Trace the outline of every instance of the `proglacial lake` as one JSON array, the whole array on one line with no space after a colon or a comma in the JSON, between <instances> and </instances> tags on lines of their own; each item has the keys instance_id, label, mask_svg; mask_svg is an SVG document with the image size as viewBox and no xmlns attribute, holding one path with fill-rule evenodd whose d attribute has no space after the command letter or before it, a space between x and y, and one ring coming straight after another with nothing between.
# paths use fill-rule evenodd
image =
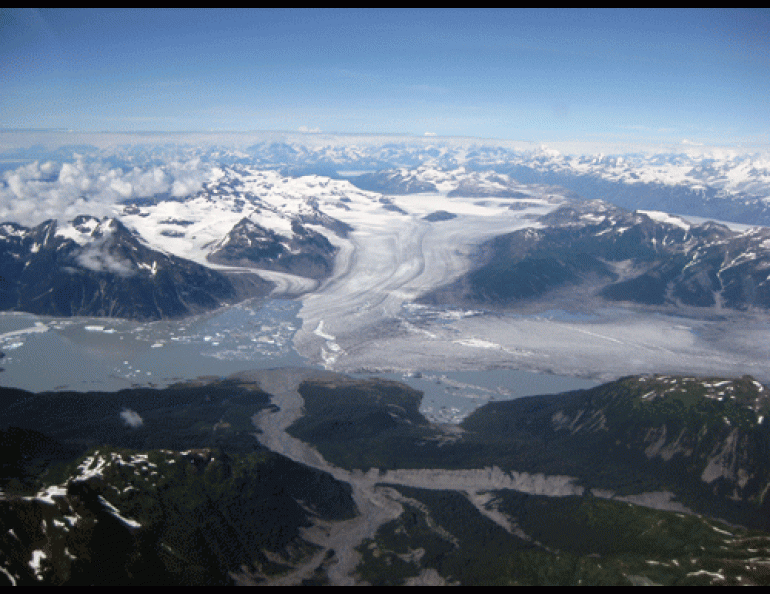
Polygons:
<instances>
[{"instance_id":1,"label":"proglacial lake","mask_svg":"<svg viewBox=\"0 0 770 594\"><path fill-rule=\"evenodd\" d=\"M291 366L309 366L309 362L294 351L291 338L301 325L299 301L269 299L250 301L209 314L178 321L137 322L100 318L53 318L23 313L0 313L0 351L6 355L0 362L0 385L38 392L51 390L114 391L135 386L163 387L176 382L205 376L224 377L242 370ZM425 393L421 409L434 422L456 423L486 402L593 387L598 381L511 369L454 372L424 370L415 374L377 373L381 377L404 382Z\"/></svg>"}]
</instances>

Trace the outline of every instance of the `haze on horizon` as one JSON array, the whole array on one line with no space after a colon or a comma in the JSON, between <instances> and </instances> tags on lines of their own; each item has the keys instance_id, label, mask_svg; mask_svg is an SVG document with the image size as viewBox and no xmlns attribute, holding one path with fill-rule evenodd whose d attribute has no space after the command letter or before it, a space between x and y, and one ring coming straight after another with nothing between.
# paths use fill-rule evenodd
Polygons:
<instances>
[{"instance_id":1,"label":"haze on horizon","mask_svg":"<svg viewBox=\"0 0 770 594\"><path fill-rule=\"evenodd\" d=\"M0 130L47 129L99 132L282 131L489 138L521 141L740 146L768 146L770 137L768 113L770 11L764 9L4 9L0 10Z\"/></svg>"}]
</instances>

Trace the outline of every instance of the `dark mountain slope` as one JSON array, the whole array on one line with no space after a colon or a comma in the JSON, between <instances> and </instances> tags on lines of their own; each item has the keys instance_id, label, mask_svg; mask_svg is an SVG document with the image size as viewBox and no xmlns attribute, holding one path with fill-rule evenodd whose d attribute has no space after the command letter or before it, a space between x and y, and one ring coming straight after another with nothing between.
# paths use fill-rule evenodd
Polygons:
<instances>
[{"instance_id":1,"label":"dark mountain slope","mask_svg":"<svg viewBox=\"0 0 770 594\"><path fill-rule=\"evenodd\" d=\"M538 299L560 289L580 286L589 293L610 301L623 301L655 306L722 307L739 310L770 308L770 230L759 228L740 233L714 223L691 225L675 217L653 216L639 212L632 213L597 201L562 207L540 219L541 227L525 229L497 237L481 246L477 258L480 264L470 272L451 284L422 296L423 302L440 303L458 301L491 306L508 306L520 301Z\"/></svg>"},{"instance_id":2,"label":"dark mountain slope","mask_svg":"<svg viewBox=\"0 0 770 594\"><path fill-rule=\"evenodd\" d=\"M145 320L180 317L213 309L244 296L246 292L256 295L268 293L272 285L255 277L252 282L235 284L225 275L190 261L163 253L151 248L116 219L99 219L80 215L68 225L61 226L55 221L48 221L33 228L7 223L0 226L0 310L22 311L50 316L102 316Z\"/></svg>"},{"instance_id":3,"label":"dark mountain slope","mask_svg":"<svg viewBox=\"0 0 770 594\"><path fill-rule=\"evenodd\" d=\"M292 224L292 236L287 238L244 217L212 251L207 258L213 263L244 266L284 272L317 279L325 278L333 272L334 260L337 250L326 237L295 221Z\"/></svg>"}]
</instances>

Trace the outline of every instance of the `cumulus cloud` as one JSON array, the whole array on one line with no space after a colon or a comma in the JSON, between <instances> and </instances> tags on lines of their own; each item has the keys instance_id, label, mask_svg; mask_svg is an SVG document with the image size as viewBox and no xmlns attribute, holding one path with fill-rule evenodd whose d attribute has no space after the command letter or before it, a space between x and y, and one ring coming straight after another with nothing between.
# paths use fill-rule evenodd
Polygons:
<instances>
[{"instance_id":1,"label":"cumulus cloud","mask_svg":"<svg viewBox=\"0 0 770 594\"><path fill-rule=\"evenodd\" d=\"M106 249L102 249L98 246L86 248L76 259L79 265L87 269L99 272L110 272L125 277L131 276L137 272L131 263L120 259L109 253Z\"/></svg>"},{"instance_id":2,"label":"cumulus cloud","mask_svg":"<svg viewBox=\"0 0 770 594\"><path fill-rule=\"evenodd\" d=\"M137 428L143 426L143 420L139 414L132 410L128 409L124 409L120 414L120 416L127 426L133 428Z\"/></svg>"},{"instance_id":3,"label":"cumulus cloud","mask_svg":"<svg viewBox=\"0 0 770 594\"><path fill-rule=\"evenodd\" d=\"M184 161L172 161L159 165L136 166L130 169L116 168L101 160L78 157L71 162L60 163L50 162L34 162L5 173L0 182L0 222L12 221L27 225L36 225L47 219L69 220L80 214L87 214L99 217L115 215L117 205L129 199L169 194L175 197L182 197L199 191L211 172L211 165L194 158Z\"/></svg>"}]
</instances>

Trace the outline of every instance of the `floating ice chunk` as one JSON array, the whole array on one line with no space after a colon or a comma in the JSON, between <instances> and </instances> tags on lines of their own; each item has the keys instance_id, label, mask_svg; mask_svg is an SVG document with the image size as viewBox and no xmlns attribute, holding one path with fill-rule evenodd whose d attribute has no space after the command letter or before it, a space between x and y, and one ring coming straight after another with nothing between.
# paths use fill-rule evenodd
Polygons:
<instances>
[{"instance_id":1,"label":"floating ice chunk","mask_svg":"<svg viewBox=\"0 0 770 594\"><path fill-rule=\"evenodd\" d=\"M47 332L49 329L47 325L41 322L35 322L34 326L8 332L0 334L0 339L8 338L8 337L30 333L38 333Z\"/></svg>"}]
</instances>

